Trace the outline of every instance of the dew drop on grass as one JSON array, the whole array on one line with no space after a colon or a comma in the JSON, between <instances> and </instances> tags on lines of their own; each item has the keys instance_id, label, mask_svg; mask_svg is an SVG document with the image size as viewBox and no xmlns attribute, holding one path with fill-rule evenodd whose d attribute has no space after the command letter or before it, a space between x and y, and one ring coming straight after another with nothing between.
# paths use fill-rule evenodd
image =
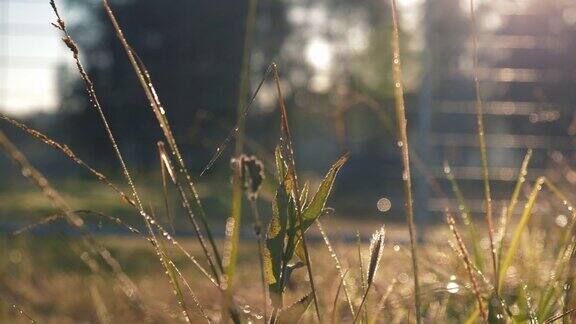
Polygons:
<instances>
[{"instance_id":1,"label":"dew drop on grass","mask_svg":"<svg viewBox=\"0 0 576 324\"><path fill-rule=\"evenodd\" d=\"M568 224L568 220L566 216L562 214L561 214L557 216L555 220L556 225L563 228L564 227Z\"/></svg>"},{"instance_id":2,"label":"dew drop on grass","mask_svg":"<svg viewBox=\"0 0 576 324\"><path fill-rule=\"evenodd\" d=\"M383 197L379 199L377 203L377 209L381 212L385 212L389 211L391 207L391 203L389 199L385 197Z\"/></svg>"},{"instance_id":3,"label":"dew drop on grass","mask_svg":"<svg viewBox=\"0 0 576 324\"><path fill-rule=\"evenodd\" d=\"M22 171L21 170L23 176L25 177L29 177L31 174L32 173L30 169L28 168L23 168Z\"/></svg>"},{"instance_id":4,"label":"dew drop on grass","mask_svg":"<svg viewBox=\"0 0 576 324\"><path fill-rule=\"evenodd\" d=\"M459 284L455 282L451 281L452 282L448 282L447 286L446 284L446 289L448 293L454 294L458 293L458 292L460 288Z\"/></svg>"},{"instance_id":5,"label":"dew drop on grass","mask_svg":"<svg viewBox=\"0 0 576 324\"><path fill-rule=\"evenodd\" d=\"M409 276L405 273L403 272L398 275L398 280L400 283L404 283L408 282L409 278Z\"/></svg>"}]
</instances>

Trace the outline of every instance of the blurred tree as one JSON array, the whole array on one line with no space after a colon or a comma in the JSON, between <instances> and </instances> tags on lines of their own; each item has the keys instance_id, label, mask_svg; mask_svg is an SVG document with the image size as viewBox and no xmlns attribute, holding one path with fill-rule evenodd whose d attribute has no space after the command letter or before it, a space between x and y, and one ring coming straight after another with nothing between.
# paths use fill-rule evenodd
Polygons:
<instances>
[{"instance_id":1,"label":"blurred tree","mask_svg":"<svg viewBox=\"0 0 576 324\"><path fill-rule=\"evenodd\" d=\"M181 145L188 146L183 151L196 156L193 167L200 168L202 162L196 157L206 150L206 145L213 146L226 132L219 123L224 123L228 128L235 119L240 66L248 1L199 1L177 0L164 1L142 0L110 1L127 38L149 69L174 131ZM73 36L78 42L82 51L82 59L86 64L107 115L123 149L133 164L144 168L155 160L154 142L160 138L160 131L125 53L113 31L99 1L83 1L69 0L68 4L79 19L69 21L73 26ZM63 131L74 148L89 156L91 160L109 161L109 144L94 111L88 108L89 104L80 81L69 76L76 71L63 70L60 74L60 89L62 108L66 115ZM275 54L286 33L284 5L281 1L262 0L259 6L259 24L265 24L267 42L258 42L261 64L270 61Z\"/></svg>"}]
</instances>

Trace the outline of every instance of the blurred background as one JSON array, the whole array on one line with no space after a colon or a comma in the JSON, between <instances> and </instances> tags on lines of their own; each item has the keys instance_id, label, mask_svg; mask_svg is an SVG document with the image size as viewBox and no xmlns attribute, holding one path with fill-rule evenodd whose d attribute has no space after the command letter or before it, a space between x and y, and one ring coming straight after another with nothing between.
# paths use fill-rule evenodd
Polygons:
<instances>
[{"instance_id":1,"label":"blurred background","mask_svg":"<svg viewBox=\"0 0 576 324\"><path fill-rule=\"evenodd\" d=\"M403 220L401 165L396 140L391 78L391 16L388 0L258 0L255 27L251 35L250 94L256 89L270 61L279 63L296 149L297 164L302 175L316 185L334 160L345 150L352 155L339 177L330 204L341 218ZM528 148L535 150L529 178L545 174L563 185L576 183L574 164L576 124L576 3L572 0L540 1L521 0L479 1L475 4L478 17L479 76L484 103L490 171L497 213L509 197L522 160ZM202 197L213 218L224 220L229 211L229 161L233 151L232 144L210 170L199 179L199 173L234 126L236 120L249 0L236 1L144 0L111 0L126 36L149 69L177 139L198 182ZM447 161L476 217L483 211L481 172L474 103L473 60L469 0L399 0L403 72L415 184L416 213L419 224L433 224L442 220L443 199L457 205L445 174ZM0 0L0 112L20 119L70 147L87 162L120 182L119 166L95 111L91 108L71 56L50 23L55 20L47 0ZM137 184L153 200L161 194L156 143L162 135L125 54L111 28L99 0L62 0L60 4L72 35L79 44L82 57L130 168L135 171ZM4 122L0 127L76 208L105 211L133 220L139 219L114 196L66 158ZM0 154L0 230L10 231L52 211L49 203L27 182L4 154ZM265 81L246 123L246 152L258 156L273 173L271 158L279 136L278 107L274 83Z\"/></svg>"}]
</instances>

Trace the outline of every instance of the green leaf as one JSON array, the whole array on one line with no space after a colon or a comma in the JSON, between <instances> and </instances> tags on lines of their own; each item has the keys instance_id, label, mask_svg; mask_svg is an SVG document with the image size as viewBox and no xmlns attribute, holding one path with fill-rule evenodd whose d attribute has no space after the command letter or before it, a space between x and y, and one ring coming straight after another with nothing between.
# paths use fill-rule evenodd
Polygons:
<instances>
[{"instance_id":1,"label":"green leaf","mask_svg":"<svg viewBox=\"0 0 576 324\"><path fill-rule=\"evenodd\" d=\"M282 268L284 257L284 244L287 228L287 224L288 220L287 213L288 202L289 198L282 184L277 189L272 206L272 218L266 236L266 248L264 252L264 266L266 279L269 287L272 302L275 306L281 303L280 295L282 294L281 279Z\"/></svg>"},{"instance_id":2,"label":"green leaf","mask_svg":"<svg viewBox=\"0 0 576 324\"><path fill-rule=\"evenodd\" d=\"M349 155L350 154L346 153L341 156L338 159L332 166L326 175L315 194L307 207L303 210L302 215L304 221L303 228L304 232L321 214L327 201L335 180L337 173L348 159Z\"/></svg>"},{"instance_id":3,"label":"green leaf","mask_svg":"<svg viewBox=\"0 0 576 324\"><path fill-rule=\"evenodd\" d=\"M287 173L287 167L281 152L280 146L276 146L275 153L275 158L276 170L278 179L278 183L283 183Z\"/></svg>"},{"instance_id":4,"label":"green leaf","mask_svg":"<svg viewBox=\"0 0 576 324\"><path fill-rule=\"evenodd\" d=\"M286 308L280 312L276 323L281 324L291 324L298 323L310 304L313 299L312 293L310 292L299 300L290 306Z\"/></svg>"},{"instance_id":5,"label":"green leaf","mask_svg":"<svg viewBox=\"0 0 576 324\"><path fill-rule=\"evenodd\" d=\"M348 159L348 153L345 153L334 163L326 175L308 206L302 211L303 225L303 231L305 232L322 213L331 191L337 174L340 169ZM300 232L294 226L296 240L294 250L300 259L305 263L303 248L301 245L301 239Z\"/></svg>"},{"instance_id":6,"label":"green leaf","mask_svg":"<svg viewBox=\"0 0 576 324\"><path fill-rule=\"evenodd\" d=\"M289 197L287 209L287 216L288 214L287 222L287 235L285 252L284 257L284 266L286 267L294 255L294 253L298 250L299 236L299 231L297 225L298 224L297 219L296 206L294 201L292 197ZM283 278L283 282L286 283L290 277L286 276L286 278ZM287 192L289 190L286 188Z\"/></svg>"}]
</instances>

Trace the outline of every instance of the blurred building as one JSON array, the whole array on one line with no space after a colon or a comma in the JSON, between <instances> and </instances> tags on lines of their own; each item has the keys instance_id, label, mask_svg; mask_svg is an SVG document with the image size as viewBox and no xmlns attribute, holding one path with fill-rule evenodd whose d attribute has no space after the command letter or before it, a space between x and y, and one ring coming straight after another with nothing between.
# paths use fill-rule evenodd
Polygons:
<instances>
[{"instance_id":1,"label":"blurred building","mask_svg":"<svg viewBox=\"0 0 576 324\"><path fill-rule=\"evenodd\" d=\"M561 170L550 157L567 156L573 157L576 141L574 137L574 119L576 100L574 89L576 82L576 35L576 4L571 1L478 1L478 76L484 108L486 133L490 171L495 210L497 215L511 194L513 183L516 179L521 162L528 149L533 149L534 153L528 174L529 179L544 175L546 170ZM429 35L432 57L430 70L432 74L430 103L431 111L427 138L430 157L425 159L429 164L433 160L435 178L444 180L443 161L448 161L451 166L451 171L459 182L473 212L483 211L482 173L477 133L473 71L472 38L466 37L463 50L449 65L436 64L444 59L442 43L443 34ZM430 193L429 210L438 212L443 210L442 201L437 193ZM565 174L557 172L552 176L560 181L565 181ZM448 184L444 183L443 187L450 197L454 197ZM435 29L434 23L451 24L455 21L442 22L432 19L431 28ZM462 5L465 15L470 15L466 0ZM432 8L437 1L431 1ZM455 207L455 199L451 199Z\"/></svg>"}]
</instances>

